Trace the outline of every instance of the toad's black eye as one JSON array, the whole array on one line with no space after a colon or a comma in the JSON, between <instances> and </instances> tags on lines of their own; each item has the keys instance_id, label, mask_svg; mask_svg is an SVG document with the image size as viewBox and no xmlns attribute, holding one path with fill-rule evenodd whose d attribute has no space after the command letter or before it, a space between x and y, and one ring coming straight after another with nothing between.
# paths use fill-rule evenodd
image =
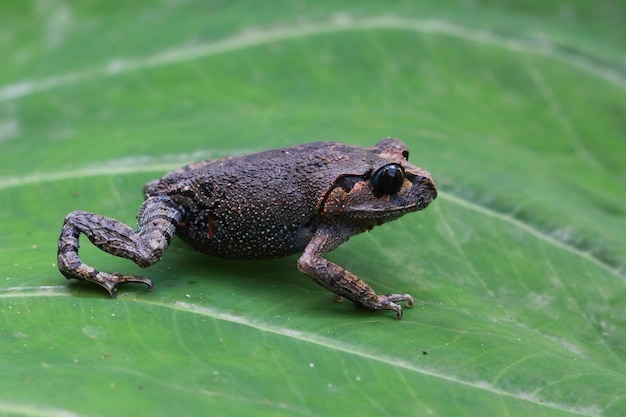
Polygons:
<instances>
[{"instance_id":1,"label":"toad's black eye","mask_svg":"<svg viewBox=\"0 0 626 417\"><path fill-rule=\"evenodd\" d=\"M379 169L372 175L371 182L372 185L377 192L388 195L393 194L399 191L403 183L405 170L401 165L393 163L384 166Z\"/></svg>"}]
</instances>

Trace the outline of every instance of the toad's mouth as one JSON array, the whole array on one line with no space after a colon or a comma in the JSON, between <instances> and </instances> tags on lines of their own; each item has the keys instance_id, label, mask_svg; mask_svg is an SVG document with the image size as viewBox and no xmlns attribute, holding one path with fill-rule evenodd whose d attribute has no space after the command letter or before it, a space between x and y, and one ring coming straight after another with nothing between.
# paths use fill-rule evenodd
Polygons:
<instances>
[{"instance_id":1,"label":"toad's mouth","mask_svg":"<svg viewBox=\"0 0 626 417\"><path fill-rule=\"evenodd\" d=\"M397 217L403 214L415 211L419 211L425 209L429 205L431 201L416 203L395 207L384 206L386 207L376 207L370 206L362 207L356 206L344 208L344 213L350 217L361 218L378 218Z\"/></svg>"}]
</instances>

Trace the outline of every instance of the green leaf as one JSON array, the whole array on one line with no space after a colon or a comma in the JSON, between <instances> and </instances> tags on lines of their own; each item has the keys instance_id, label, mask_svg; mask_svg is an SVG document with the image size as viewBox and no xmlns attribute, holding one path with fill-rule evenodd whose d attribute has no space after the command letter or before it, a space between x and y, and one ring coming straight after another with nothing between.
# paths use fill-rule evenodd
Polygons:
<instances>
[{"instance_id":1,"label":"green leaf","mask_svg":"<svg viewBox=\"0 0 626 417\"><path fill-rule=\"evenodd\" d=\"M0 4L0 46L4 60L0 78L0 341L0 414L25 416L198 415L405 415L623 416L626 412L626 142L625 9L616 2L443 2L262 2L101 2L19 1ZM315 140L331 139L368 146L385 136L401 137L410 146L412 162L431 171L442 193L428 209L354 238L328 256L382 292L411 292L419 302L398 321L389 312L373 313L332 301L332 295L296 271L297 256L264 262L235 262L208 258L175 241L161 262L144 271L127 261L104 254L82 239L81 258L101 270L147 275L156 283L153 293L138 285L123 286L114 301L95 286L64 280L56 268L56 244L64 215L78 208L134 223L146 182L192 160L244 153Z\"/></svg>"}]
</instances>

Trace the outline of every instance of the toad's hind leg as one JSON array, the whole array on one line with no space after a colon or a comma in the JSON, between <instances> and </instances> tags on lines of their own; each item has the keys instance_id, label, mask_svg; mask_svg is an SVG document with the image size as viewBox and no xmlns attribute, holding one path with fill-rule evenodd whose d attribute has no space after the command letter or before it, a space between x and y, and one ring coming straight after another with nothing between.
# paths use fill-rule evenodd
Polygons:
<instances>
[{"instance_id":1,"label":"toad's hind leg","mask_svg":"<svg viewBox=\"0 0 626 417\"><path fill-rule=\"evenodd\" d=\"M147 267L157 262L169 245L176 228L182 217L182 210L167 196L148 197L139 211L137 231L114 219L82 211L71 212L64 221L58 245L58 266L60 271L66 278L84 280L98 284L107 290L111 296L115 296L116 284L130 282L145 283L152 289L152 282L145 277L102 272L83 263L78 257L79 236L82 232L98 248L108 253L131 260L141 267Z\"/></svg>"}]
</instances>

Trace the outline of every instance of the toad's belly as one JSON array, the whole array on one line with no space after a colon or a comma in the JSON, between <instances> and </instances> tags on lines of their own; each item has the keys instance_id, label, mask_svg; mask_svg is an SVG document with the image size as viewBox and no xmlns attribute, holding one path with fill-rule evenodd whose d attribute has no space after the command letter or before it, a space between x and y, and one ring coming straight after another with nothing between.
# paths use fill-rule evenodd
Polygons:
<instances>
[{"instance_id":1,"label":"toad's belly","mask_svg":"<svg viewBox=\"0 0 626 417\"><path fill-rule=\"evenodd\" d=\"M219 216L209 210L192 216L185 216L182 222L178 227L176 233L182 240L198 251L213 256L232 259L266 259L286 256L302 251L311 239L314 231L310 221L306 218L292 219L288 222L280 221L276 218L265 218L260 215L256 217L244 217L239 213L233 213L229 216Z\"/></svg>"}]
</instances>

